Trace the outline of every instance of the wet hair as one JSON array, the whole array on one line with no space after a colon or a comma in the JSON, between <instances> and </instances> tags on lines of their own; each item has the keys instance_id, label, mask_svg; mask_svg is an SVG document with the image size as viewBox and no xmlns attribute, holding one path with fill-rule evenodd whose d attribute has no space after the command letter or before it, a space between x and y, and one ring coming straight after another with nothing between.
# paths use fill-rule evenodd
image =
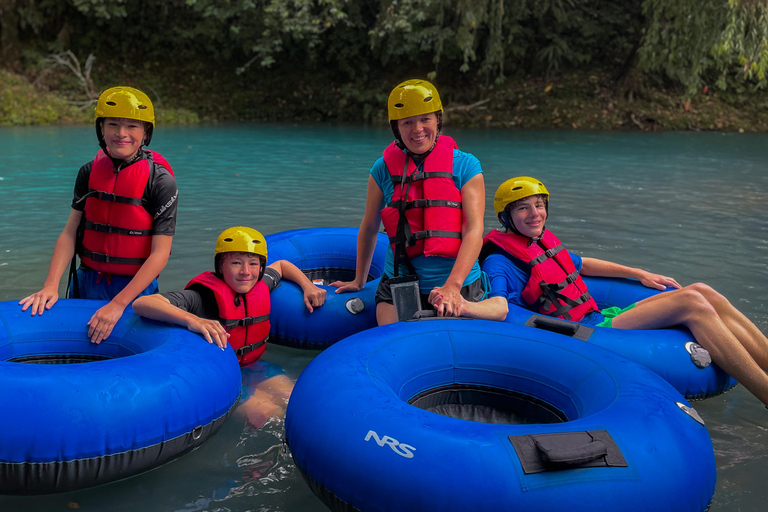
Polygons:
<instances>
[{"instance_id":1,"label":"wet hair","mask_svg":"<svg viewBox=\"0 0 768 512\"><path fill-rule=\"evenodd\" d=\"M263 278L266 265L266 258L263 256L248 252L236 251L230 251L216 254L214 260L214 271L217 276L221 278L223 276L222 267L226 261L228 259L233 256L242 255L246 255L256 257L260 260L260 270L259 281Z\"/></svg>"}]
</instances>

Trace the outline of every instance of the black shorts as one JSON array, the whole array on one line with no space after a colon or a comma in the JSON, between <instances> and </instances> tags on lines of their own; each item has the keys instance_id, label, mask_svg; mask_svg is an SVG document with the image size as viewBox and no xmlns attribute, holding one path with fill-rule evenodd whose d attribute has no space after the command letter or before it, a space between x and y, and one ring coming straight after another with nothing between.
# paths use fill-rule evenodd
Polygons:
<instances>
[{"instance_id":1,"label":"black shorts","mask_svg":"<svg viewBox=\"0 0 768 512\"><path fill-rule=\"evenodd\" d=\"M481 300L485 293L482 284L482 279L478 279L472 283L461 288L460 293L468 302L477 302ZM376 304L383 302L393 304L392 294L389 279L386 275L382 275L381 280L376 292L375 299ZM422 309L430 310L435 308L428 302L429 294L420 294L421 298Z\"/></svg>"}]
</instances>

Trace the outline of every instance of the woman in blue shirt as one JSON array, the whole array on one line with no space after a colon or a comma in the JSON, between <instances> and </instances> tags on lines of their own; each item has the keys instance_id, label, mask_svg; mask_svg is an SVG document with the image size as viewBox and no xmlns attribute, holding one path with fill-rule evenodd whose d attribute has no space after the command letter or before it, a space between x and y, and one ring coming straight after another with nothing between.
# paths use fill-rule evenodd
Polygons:
<instances>
[{"instance_id":1,"label":"woman in blue shirt","mask_svg":"<svg viewBox=\"0 0 768 512\"><path fill-rule=\"evenodd\" d=\"M368 181L366 207L359 231L356 278L352 281L331 283L338 288L337 293L360 290L366 282L380 226L383 220L392 245L387 252L385 271L376 295L377 321L381 325L398 321L390 285L393 279L418 281L422 309L435 309L438 316L468 316L502 320L507 312L506 301L500 300L478 302L484 296L477 259L482 243L485 188L480 163L473 155L460 151L451 138L441 134L442 122L442 106L437 90L428 81L408 80L395 87L388 100L389 119L396 140L385 149L384 155L373 164Z\"/></svg>"}]
</instances>

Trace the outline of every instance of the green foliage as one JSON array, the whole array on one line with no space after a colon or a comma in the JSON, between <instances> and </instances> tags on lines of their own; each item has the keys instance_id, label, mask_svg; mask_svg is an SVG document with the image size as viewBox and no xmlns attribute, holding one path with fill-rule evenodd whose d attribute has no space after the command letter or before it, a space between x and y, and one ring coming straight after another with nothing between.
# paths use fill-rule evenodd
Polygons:
<instances>
[{"instance_id":1,"label":"green foliage","mask_svg":"<svg viewBox=\"0 0 768 512\"><path fill-rule=\"evenodd\" d=\"M127 10L126 8L127 0L71 0L76 9L87 16L92 16L96 18L107 19L125 17L127 16Z\"/></svg>"},{"instance_id":2,"label":"green foliage","mask_svg":"<svg viewBox=\"0 0 768 512\"><path fill-rule=\"evenodd\" d=\"M645 0L643 8L648 24L639 54L641 70L649 77L662 77L684 86L687 99L708 84L714 83L722 90L740 83L759 88L765 87L768 62L768 3L764 0L681 0L673 2L668 0Z\"/></svg>"},{"instance_id":3,"label":"green foliage","mask_svg":"<svg viewBox=\"0 0 768 512\"><path fill-rule=\"evenodd\" d=\"M44 125L59 122L85 122L88 116L83 112L67 103L58 96L42 93L29 84L27 80L22 77L0 70L0 125Z\"/></svg>"},{"instance_id":4,"label":"green foliage","mask_svg":"<svg viewBox=\"0 0 768 512\"><path fill-rule=\"evenodd\" d=\"M299 117L338 115L352 105L359 105L365 119L377 116L372 106L392 82L420 75L452 86L459 101L475 102L485 88L501 84L509 77L541 76L552 78L588 67L619 75L632 63L647 83L683 90L687 100L706 85L747 93L765 86L768 69L768 0L450 0L17 0L19 49L26 71L41 74L48 54L69 51L81 58L93 53L97 63L92 72L95 90L114 84L115 77L133 85L154 87L172 102L177 96L163 86L170 69L187 69L186 63L195 62L210 75L206 79L246 87L255 82L275 84L275 89L251 95L270 102L278 95ZM336 101L341 108L313 112L312 97ZM205 96L182 79L184 94L196 101ZM71 95L77 84L59 74L58 81ZM334 86L321 90L312 80L317 77ZM248 107L250 115L260 116L255 105ZM220 113L244 110L224 106Z\"/></svg>"}]
</instances>

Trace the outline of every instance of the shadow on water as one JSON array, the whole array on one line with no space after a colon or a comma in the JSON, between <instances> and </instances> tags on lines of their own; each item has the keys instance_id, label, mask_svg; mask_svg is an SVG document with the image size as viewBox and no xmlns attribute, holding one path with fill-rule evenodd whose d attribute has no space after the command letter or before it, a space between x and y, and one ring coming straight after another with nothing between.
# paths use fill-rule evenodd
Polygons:
<instances>
[{"instance_id":1,"label":"shadow on water","mask_svg":"<svg viewBox=\"0 0 768 512\"><path fill-rule=\"evenodd\" d=\"M497 184L514 175L533 175L543 180L552 194L549 227L575 252L646 268L675 277L683 285L703 280L725 294L764 331L768 331L768 210L767 135L702 133L616 134L451 130L463 150L476 154L484 167L486 185L486 231L498 226L490 207ZM368 170L392 136L388 130L354 127L269 125L224 126L158 129L152 147L166 156L175 169L180 190L178 226L170 262L160 281L162 291L182 288L190 277L211 267L215 237L224 228L239 224L254 226L266 234L297 228L358 225L363 211ZM102 511L320 511L326 508L312 495L290 459L281 449L283 419L275 416L259 428L250 425L240 408L213 439L196 451L150 472L100 487L52 496L22 497L0 496L1 511L97 510ZM91 127L64 128L0 128L0 197L5 221L0 227L0 300L19 299L41 287L55 241L67 217L76 170L96 151ZM762 510L768 502L768 488L763 481L768 469L768 411L740 386L727 394L694 404L712 435L718 468L718 482L712 511ZM270 346L263 359L282 368L293 382L316 353Z\"/></svg>"}]
</instances>

